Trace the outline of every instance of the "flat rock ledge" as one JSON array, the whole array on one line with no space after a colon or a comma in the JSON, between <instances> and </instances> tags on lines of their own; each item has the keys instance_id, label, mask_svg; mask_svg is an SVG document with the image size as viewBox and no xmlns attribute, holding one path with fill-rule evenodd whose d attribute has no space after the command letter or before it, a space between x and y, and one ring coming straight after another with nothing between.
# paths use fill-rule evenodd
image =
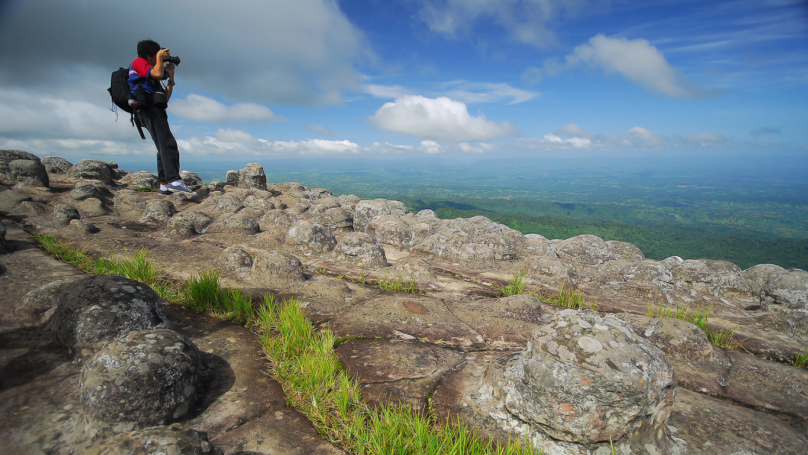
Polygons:
<instances>
[{"instance_id":1,"label":"flat rock ledge","mask_svg":"<svg viewBox=\"0 0 808 455\"><path fill-rule=\"evenodd\" d=\"M151 174L123 172L115 163L93 160L72 164L52 159L43 162L50 189L33 184L36 164L10 162L39 159L19 151L0 151L0 218L0 436L6 453L141 453L156 440L179 453L343 453L319 437L309 422L285 403L280 385L267 375L264 357L254 335L244 328L159 301L147 287L115 277L91 277L44 254L21 227L19 219L47 234L63 236L90 253L113 255L147 248L156 266L178 281L217 267L224 285L243 289L249 294L299 298L312 320L348 340L334 348L345 368L361 385L363 399L374 405L403 401L422 413L431 408L439 418L459 418L488 437L504 441L521 436L548 454L610 455L610 438L619 454L803 454L808 442L808 371L789 365L808 344L807 272L764 263L743 271L729 262L704 259L648 259L633 245L586 236L553 240L535 234L525 235L482 217L441 221L430 210L410 214L401 202L382 199L366 201L293 182L269 183L257 162L207 186L194 174L183 171L183 180L198 189L195 197L132 191L152 186ZM745 350L728 350L712 345L697 326L677 319L645 317L649 302L712 307L711 329L734 329ZM497 288L523 270L530 288L547 294L572 285L598 304L599 312L567 310L525 295L502 298ZM153 401L125 381L159 371L163 388L175 383L171 397ZM401 279L418 293L381 291L378 283ZM110 411L96 412L96 402Z\"/></svg>"}]
</instances>

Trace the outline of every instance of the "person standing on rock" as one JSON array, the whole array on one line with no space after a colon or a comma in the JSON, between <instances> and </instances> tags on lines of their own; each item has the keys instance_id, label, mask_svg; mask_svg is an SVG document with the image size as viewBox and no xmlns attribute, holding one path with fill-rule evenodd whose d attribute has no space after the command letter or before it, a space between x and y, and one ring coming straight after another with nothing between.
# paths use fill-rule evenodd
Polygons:
<instances>
[{"instance_id":1,"label":"person standing on rock","mask_svg":"<svg viewBox=\"0 0 808 455\"><path fill-rule=\"evenodd\" d=\"M136 110L137 119L149 132L157 148L157 164L160 187L158 193L167 194L174 192L181 192L195 195L182 181L179 172L179 153L177 142L170 129L166 111L167 103L173 93L175 67L173 63L165 64L170 55L169 49L163 48L154 40L141 40L137 46L137 57L130 66L128 83L137 105ZM161 81L168 78L167 87L163 87Z\"/></svg>"}]
</instances>

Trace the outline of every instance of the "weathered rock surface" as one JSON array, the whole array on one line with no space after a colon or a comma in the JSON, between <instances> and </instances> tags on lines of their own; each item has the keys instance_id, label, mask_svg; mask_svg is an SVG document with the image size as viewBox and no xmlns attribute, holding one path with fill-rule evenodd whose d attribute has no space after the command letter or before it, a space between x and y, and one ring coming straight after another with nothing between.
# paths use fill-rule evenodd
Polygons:
<instances>
[{"instance_id":1,"label":"weathered rock surface","mask_svg":"<svg viewBox=\"0 0 808 455\"><path fill-rule=\"evenodd\" d=\"M141 455L156 454L211 455L223 455L223 452L212 444L205 433L183 428L178 425L173 426L164 426L128 432L113 437L98 444L87 451L88 455Z\"/></svg>"},{"instance_id":2,"label":"weathered rock surface","mask_svg":"<svg viewBox=\"0 0 808 455\"><path fill-rule=\"evenodd\" d=\"M262 190L267 190L267 185L266 176L262 166L258 163L250 163L238 172L238 186L246 188L252 188Z\"/></svg>"},{"instance_id":3,"label":"weathered rock surface","mask_svg":"<svg viewBox=\"0 0 808 455\"><path fill-rule=\"evenodd\" d=\"M75 179L96 180L103 182L105 184L113 184L117 176L116 170L119 168L116 163L94 159L84 159L75 164L68 172L68 176Z\"/></svg>"},{"instance_id":4,"label":"weathered rock surface","mask_svg":"<svg viewBox=\"0 0 808 455\"><path fill-rule=\"evenodd\" d=\"M140 171L128 174L121 179L119 183L133 190L150 191L159 188L158 176L153 173L145 171Z\"/></svg>"},{"instance_id":5,"label":"weathered rock surface","mask_svg":"<svg viewBox=\"0 0 808 455\"><path fill-rule=\"evenodd\" d=\"M14 160L9 163L9 172L14 180L16 180L21 184L34 186L45 187L49 187L49 180L45 166L38 160Z\"/></svg>"},{"instance_id":6,"label":"weathered rock surface","mask_svg":"<svg viewBox=\"0 0 808 455\"><path fill-rule=\"evenodd\" d=\"M0 178L11 180L15 180L10 170L10 162L17 160L30 160L39 161L40 159L36 155L26 152L18 150L0 150Z\"/></svg>"},{"instance_id":7,"label":"weathered rock surface","mask_svg":"<svg viewBox=\"0 0 808 455\"><path fill-rule=\"evenodd\" d=\"M73 164L61 157L51 156L46 156L41 159L41 164L45 167L47 172L53 174L66 174L73 165Z\"/></svg>"},{"instance_id":8,"label":"weathered rock surface","mask_svg":"<svg viewBox=\"0 0 808 455\"><path fill-rule=\"evenodd\" d=\"M91 348L99 343L117 338L131 331L154 328L165 327L169 324L159 299L152 289L145 285L136 281L116 276L89 276L72 282L64 288L55 311L51 319L53 332L64 345L75 349Z\"/></svg>"},{"instance_id":9,"label":"weathered rock surface","mask_svg":"<svg viewBox=\"0 0 808 455\"><path fill-rule=\"evenodd\" d=\"M180 420L187 416L192 410L197 397L201 367L200 355L196 345L181 335L169 329L155 329L129 332L104 346L91 357L83 366L80 379L81 402L93 431L121 433Z\"/></svg>"},{"instance_id":10,"label":"weathered rock surface","mask_svg":"<svg viewBox=\"0 0 808 455\"><path fill-rule=\"evenodd\" d=\"M266 183L266 190L239 186L239 172L229 173L227 184L210 194L164 196L122 188L130 174L109 165L119 185L85 179L78 182L51 174L53 189L7 189L16 182L5 179L0 187L0 209L50 235L69 235L77 247L97 256L147 248L159 269L174 279L182 281L216 266L225 285L242 288L255 299L271 291L277 298L296 297L316 324L330 327L338 337L355 338L336 348L349 373L361 382L364 399L373 404L403 401L422 411L430 398L437 415L457 417L496 440L527 436L548 454L611 454L607 436L614 436L616 453L803 453L808 433L808 372L789 365L808 343L808 316L800 297L807 279L801 272L764 264L742 271L730 262L673 258L649 260L633 245L585 236L564 240L525 235L483 217L441 221L429 210L409 214L402 203L381 199L366 201L295 183ZM65 269L30 262L41 250L25 246L24 234L12 220L0 264L7 269L0 285L12 308L0 312L0 439L11 441L12 453L28 453L22 448L35 447L40 453L85 453L102 441L87 434L78 386L81 367L103 343L92 343L78 351L66 350L52 335L55 311L71 284L57 283L24 295L48 282L71 277ZM322 440L300 414L285 407L281 388L268 377L255 337L243 328L167 306L176 330L200 348L199 398L191 414L177 424L184 430L204 431L224 453L340 453ZM620 313L625 325L587 322L590 315L545 304L529 294L500 298L498 288L523 271L528 288L544 298L564 286L579 290L602 311ZM682 320L645 318L648 303L712 308L709 324L714 332L736 328L735 337L750 352L726 350L710 344L702 330ZM87 221L64 214L71 229L57 221L57 205L85 203L107 210L92 218L95 234L89 235ZM563 313L592 326L556 327L551 339L532 338ZM377 284L399 278L429 295L384 291ZM337 242L315 240L303 229L290 236L290 228L319 226ZM551 363L558 375L541 375L539 358ZM671 406L669 398L671 370L679 387ZM621 361L619 356L647 357L640 362ZM609 391L623 394L624 399L609 402ZM638 339L620 338L629 326ZM608 341L597 337L612 330L618 335ZM657 371L644 382L635 375ZM598 312L595 317L610 321L614 316ZM670 364L660 368L659 355ZM555 342L556 355L547 350Z\"/></svg>"}]
</instances>

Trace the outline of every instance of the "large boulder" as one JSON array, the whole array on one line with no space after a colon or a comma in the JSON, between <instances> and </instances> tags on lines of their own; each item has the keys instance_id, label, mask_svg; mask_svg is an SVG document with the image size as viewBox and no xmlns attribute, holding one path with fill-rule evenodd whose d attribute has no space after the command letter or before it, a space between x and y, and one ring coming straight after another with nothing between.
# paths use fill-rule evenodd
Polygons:
<instances>
[{"instance_id":1,"label":"large boulder","mask_svg":"<svg viewBox=\"0 0 808 455\"><path fill-rule=\"evenodd\" d=\"M772 264L758 264L743 271L741 276L747 281L752 288L754 294L759 295L761 290L765 287L770 279L786 272L785 268Z\"/></svg>"},{"instance_id":2,"label":"large boulder","mask_svg":"<svg viewBox=\"0 0 808 455\"><path fill-rule=\"evenodd\" d=\"M244 209L239 212L218 220L211 224L205 233L229 233L251 235L258 233L260 230L260 224L259 220L261 216L262 212L258 210L250 209Z\"/></svg>"},{"instance_id":3,"label":"large boulder","mask_svg":"<svg viewBox=\"0 0 808 455\"><path fill-rule=\"evenodd\" d=\"M628 441L650 453L667 453L671 442L661 429L671 414L677 387L673 368L659 349L633 332L630 325L615 316L588 311L564 310L534 332L526 350L507 365L502 376L501 392L508 412L555 440L587 445Z\"/></svg>"},{"instance_id":4,"label":"large boulder","mask_svg":"<svg viewBox=\"0 0 808 455\"><path fill-rule=\"evenodd\" d=\"M266 177L262 165L258 163L250 163L238 172L238 186L246 188L250 188L263 190L267 190L267 184Z\"/></svg>"},{"instance_id":5,"label":"large boulder","mask_svg":"<svg viewBox=\"0 0 808 455\"><path fill-rule=\"evenodd\" d=\"M137 171L129 174L120 179L119 183L124 185L131 190L147 191L155 190L159 188L159 182L157 174L145 171Z\"/></svg>"},{"instance_id":6,"label":"large boulder","mask_svg":"<svg viewBox=\"0 0 808 455\"><path fill-rule=\"evenodd\" d=\"M354 229L358 231L364 231L369 222L375 218L385 215L400 217L404 215L408 212L403 203L379 198L371 201L359 201L354 208Z\"/></svg>"},{"instance_id":7,"label":"large boulder","mask_svg":"<svg viewBox=\"0 0 808 455\"><path fill-rule=\"evenodd\" d=\"M166 236L173 239L179 239L191 237L204 233L206 229L216 220L205 213L197 211L187 211L178 213L168 220L165 231Z\"/></svg>"},{"instance_id":8,"label":"large boulder","mask_svg":"<svg viewBox=\"0 0 808 455\"><path fill-rule=\"evenodd\" d=\"M88 449L87 455L148 455L167 454L198 455L223 455L222 451L216 447L209 441L206 433L184 428L179 424L167 426L162 426L119 434L111 438L105 439ZM242 455L247 455L252 452L238 452Z\"/></svg>"},{"instance_id":9,"label":"large boulder","mask_svg":"<svg viewBox=\"0 0 808 455\"><path fill-rule=\"evenodd\" d=\"M77 207L80 213L87 217L96 217L105 215L109 213L109 209L105 205L103 201L97 198L88 198L79 202L78 207Z\"/></svg>"},{"instance_id":10,"label":"large boulder","mask_svg":"<svg viewBox=\"0 0 808 455\"><path fill-rule=\"evenodd\" d=\"M156 425L162 425L185 418L194 409L201 372L200 354L196 346L188 339L176 332L166 329L155 329L130 332L107 344L92 356L83 366L80 378L80 393L82 406L91 426L102 432L107 429L119 433Z\"/></svg>"},{"instance_id":11,"label":"large boulder","mask_svg":"<svg viewBox=\"0 0 808 455\"><path fill-rule=\"evenodd\" d=\"M29 195L17 190L7 190L3 191L0 191L0 212L5 212L7 213L15 208L23 202L28 201L33 201L33 198Z\"/></svg>"},{"instance_id":12,"label":"large boulder","mask_svg":"<svg viewBox=\"0 0 808 455\"><path fill-rule=\"evenodd\" d=\"M81 218L79 211L71 205L67 204L57 204L54 209L53 217L57 225L64 226L68 225L72 220Z\"/></svg>"},{"instance_id":13,"label":"large boulder","mask_svg":"<svg viewBox=\"0 0 808 455\"><path fill-rule=\"evenodd\" d=\"M361 232L353 232L345 235L336 245L332 253L334 259L340 262L349 263L364 269L379 269L387 266L385 251L379 242L368 234Z\"/></svg>"},{"instance_id":14,"label":"large boulder","mask_svg":"<svg viewBox=\"0 0 808 455\"><path fill-rule=\"evenodd\" d=\"M234 274L244 277L251 271L253 263L253 257L246 251L237 247L230 247L225 249L219 257L214 261L214 265L221 271L223 275L230 275Z\"/></svg>"},{"instance_id":15,"label":"large boulder","mask_svg":"<svg viewBox=\"0 0 808 455\"><path fill-rule=\"evenodd\" d=\"M61 157L51 156L46 156L41 159L41 162L46 169L47 172L51 174L66 174L73 165L74 164Z\"/></svg>"},{"instance_id":16,"label":"large boulder","mask_svg":"<svg viewBox=\"0 0 808 455\"><path fill-rule=\"evenodd\" d=\"M274 289L283 288L303 282L306 278L303 272L302 265L299 259L292 255L287 253L272 251L263 251L257 255L253 262L251 274L252 280L260 284Z\"/></svg>"},{"instance_id":17,"label":"large boulder","mask_svg":"<svg viewBox=\"0 0 808 455\"><path fill-rule=\"evenodd\" d=\"M631 262L643 261L645 257L641 250L636 246L628 242L616 241L611 240L606 242L609 246L616 259Z\"/></svg>"},{"instance_id":18,"label":"large boulder","mask_svg":"<svg viewBox=\"0 0 808 455\"><path fill-rule=\"evenodd\" d=\"M196 173L188 171L180 171L180 176L182 181L187 187L193 191L197 191L202 190L204 191L208 190L200 176Z\"/></svg>"},{"instance_id":19,"label":"large boulder","mask_svg":"<svg viewBox=\"0 0 808 455\"><path fill-rule=\"evenodd\" d=\"M114 184L118 174L116 171L118 167L117 163L94 159L86 159L80 161L68 171L68 176L75 179L98 180L106 184Z\"/></svg>"},{"instance_id":20,"label":"large boulder","mask_svg":"<svg viewBox=\"0 0 808 455\"><path fill-rule=\"evenodd\" d=\"M0 178L12 180L14 179L13 175L10 172L9 166L12 161L19 160L31 160L38 161L40 160L36 155L26 152L18 150L0 150Z\"/></svg>"},{"instance_id":21,"label":"large boulder","mask_svg":"<svg viewBox=\"0 0 808 455\"><path fill-rule=\"evenodd\" d=\"M9 163L9 172L14 180L16 180L21 184L28 186L49 187L49 179L45 166L38 160L14 160Z\"/></svg>"},{"instance_id":22,"label":"large boulder","mask_svg":"<svg viewBox=\"0 0 808 455\"><path fill-rule=\"evenodd\" d=\"M289 230L286 237L286 244L291 248L309 255L313 253L318 254L326 253L332 251L336 245L337 241L333 233L328 228L321 225L304 220L298 220Z\"/></svg>"},{"instance_id":23,"label":"large boulder","mask_svg":"<svg viewBox=\"0 0 808 455\"><path fill-rule=\"evenodd\" d=\"M408 224L399 218L388 215L384 215L372 219L365 227L365 232L372 236L382 244L392 245L401 248L408 248L412 239L412 231Z\"/></svg>"},{"instance_id":24,"label":"large boulder","mask_svg":"<svg viewBox=\"0 0 808 455\"><path fill-rule=\"evenodd\" d=\"M118 276L89 276L72 282L64 288L56 309L51 319L53 332L62 343L71 348L84 348L117 338L131 331L156 328L167 327L169 323L157 294L149 287L139 282Z\"/></svg>"},{"instance_id":25,"label":"large boulder","mask_svg":"<svg viewBox=\"0 0 808 455\"><path fill-rule=\"evenodd\" d=\"M669 264L676 286L688 292L695 291L704 295L711 295L717 297L727 297L737 299L750 300L754 297L753 288L741 275L741 269L736 265L726 261L721 261L701 259L697 260L670 261Z\"/></svg>"},{"instance_id":26,"label":"large boulder","mask_svg":"<svg viewBox=\"0 0 808 455\"><path fill-rule=\"evenodd\" d=\"M111 192L106 187L103 182L99 181L88 180L88 181L79 182L69 194L69 198L76 202L91 198L102 200L107 200L113 196Z\"/></svg>"},{"instance_id":27,"label":"large boulder","mask_svg":"<svg viewBox=\"0 0 808 455\"><path fill-rule=\"evenodd\" d=\"M172 218L177 212L175 206L168 199L155 199L147 203L140 221L147 224L160 223L164 222Z\"/></svg>"},{"instance_id":28,"label":"large boulder","mask_svg":"<svg viewBox=\"0 0 808 455\"><path fill-rule=\"evenodd\" d=\"M767 309L773 309L786 312L793 312L808 313L808 272L800 269L790 269L785 272L773 277L765 284L760 292L760 301L762 306Z\"/></svg>"},{"instance_id":29,"label":"large boulder","mask_svg":"<svg viewBox=\"0 0 808 455\"><path fill-rule=\"evenodd\" d=\"M588 235L581 235L561 241L556 247L556 251L559 257L564 261L579 264L586 266L598 266L616 258L610 245L597 236Z\"/></svg>"},{"instance_id":30,"label":"large boulder","mask_svg":"<svg viewBox=\"0 0 808 455\"><path fill-rule=\"evenodd\" d=\"M519 255L528 256L547 256L556 257L555 246L552 242L543 236L538 234L526 234L524 237L524 243Z\"/></svg>"}]
</instances>

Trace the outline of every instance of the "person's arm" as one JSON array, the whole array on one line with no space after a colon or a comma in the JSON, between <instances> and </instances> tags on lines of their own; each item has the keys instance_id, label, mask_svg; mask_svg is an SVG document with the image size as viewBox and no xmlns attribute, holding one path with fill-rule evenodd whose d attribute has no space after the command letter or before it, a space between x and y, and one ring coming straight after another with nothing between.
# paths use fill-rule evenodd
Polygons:
<instances>
[{"instance_id":1,"label":"person's arm","mask_svg":"<svg viewBox=\"0 0 808 455\"><path fill-rule=\"evenodd\" d=\"M173 64L169 64L165 69L168 75L168 81L167 85L166 92L167 101L170 100L173 91L175 67Z\"/></svg>"},{"instance_id":2,"label":"person's arm","mask_svg":"<svg viewBox=\"0 0 808 455\"><path fill-rule=\"evenodd\" d=\"M149 74L151 77L159 81L163 79L164 75L164 59L170 55L169 49L161 49L156 55L156 64L151 70Z\"/></svg>"}]
</instances>

